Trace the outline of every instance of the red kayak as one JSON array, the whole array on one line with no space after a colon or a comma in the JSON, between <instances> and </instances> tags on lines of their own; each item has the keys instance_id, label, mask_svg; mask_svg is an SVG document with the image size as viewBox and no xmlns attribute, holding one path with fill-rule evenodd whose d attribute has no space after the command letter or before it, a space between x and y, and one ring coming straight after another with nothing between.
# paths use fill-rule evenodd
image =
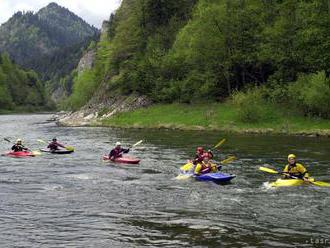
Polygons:
<instances>
[{"instance_id":1,"label":"red kayak","mask_svg":"<svg viewBox=\"0 0 330 248\"><path fill-rule=\"evenodd\" d=\"M113 162L117 163L132 164L137 164L141 161L140 160L132 157L118 157L120 158L116 158ZM109 160L110 162L109 156L105 155L103 156L103 160Z\"/></svg>"},{"instance_id":2,"label":"red kayak","mask_svg":"<svg viewBox=\"0 0 330 248\"><path fill-rule=\"evenodd\" d=\"M20 151L16 152L9 152L3 155L6 155L4 156L17 157L32 157L37 156L34 153L26 151Z\"/></svg>"}]
</instances>

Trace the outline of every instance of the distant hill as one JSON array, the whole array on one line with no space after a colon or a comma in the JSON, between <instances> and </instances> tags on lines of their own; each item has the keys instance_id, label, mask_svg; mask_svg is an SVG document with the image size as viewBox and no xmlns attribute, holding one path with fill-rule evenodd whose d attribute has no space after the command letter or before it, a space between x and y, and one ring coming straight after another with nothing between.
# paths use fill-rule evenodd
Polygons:
<instances>
[{"instance_id":1,"label":"distant hill","mask_svg":"<svg viewBox=\"0 0 330 248\"><path fill-rule=\"evenodd\" d=\"M0 52L6 52L15 63L22 66L23 68L32 69L39 73L43 81L58 79L70 73L77 65L82 55L83 51L90 42L97 39L99 35L99 30L87 23L82 19L67 9L54 3L51 3L35 13L31 12L16 12L7 22L0 26Z\"/></svg>"},{"instance_id":2,"label":"distant hill","mask_svg":"<svg viewBox=\"0 0 330 248\"><path fill-rule=\"evenodd\" d=\"M37 74L31 70L27 71L22 69L10 60L7 54L0 54L0 110L31 111L40 110L44 110L50 107L50 103L45 91L45 87L44 86L39 79Z\"/></svg>"}]
</instances>

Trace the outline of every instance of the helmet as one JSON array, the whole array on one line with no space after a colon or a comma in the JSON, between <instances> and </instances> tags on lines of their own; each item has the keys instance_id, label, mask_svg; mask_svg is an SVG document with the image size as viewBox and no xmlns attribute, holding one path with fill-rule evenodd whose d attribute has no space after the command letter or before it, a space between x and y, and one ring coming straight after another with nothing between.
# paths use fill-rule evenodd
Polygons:
<instances>
[{"instance_id":1,"label":"helmet","mask_svg":"<svg viewBox=\"0 0 330 248\"><path fill-rule=\"evenodd\" d=\"M53 141L57 141L57 138L55 137L51 140Z\"/></svg>"},{"instance_id":2,"label":"helmet","mask_svg":"<svg viewBox=\"0 0 330 248\"><path fill-rule=\"evenodd\" d=\"M203 147L197 147L196 151L201 152L203 152Z\"/></svg>"},{"instance_id":3,"label":"helmet","mask_svg":"<svg viewBox=\"0 0 330 248\"><path fill-rule=\"evenodd\" d=\"M22 140L21 139L17 139L16 142L17 143L22 143Z\"/></svg>"},{"instance_id":4,"label":"helmet","mask_svg":"<svg viewBox=\"0 0 330 248\"><path fill-rule=\"evenodd\" d=\"M296 159L296 155L294 154L289 154L288 157L288 159L293 159L291 158Z\"/></svg>"},{"instance_id":5,"label":"helmet","mask_svg":"<svg viewBox=\"0 0 330 248\"><path fill-rule=\"evenodd\" d=\"M121 143L120 142L116 142L115 145L117 146L121 146Z\"/></svg>"}]
</instances>

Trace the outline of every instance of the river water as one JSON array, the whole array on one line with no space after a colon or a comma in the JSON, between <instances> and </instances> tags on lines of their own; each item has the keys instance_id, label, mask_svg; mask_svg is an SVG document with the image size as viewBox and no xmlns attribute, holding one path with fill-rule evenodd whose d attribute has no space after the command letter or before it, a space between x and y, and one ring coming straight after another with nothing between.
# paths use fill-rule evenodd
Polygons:
<instances>
[{"instance_id":1,"label":"river water","mask_svg":"<svg viewBox=\"0 0 330 248\"><path fill-rule=\"evenodd\" d=\"M330 247L330 188L319 188L310 186L270 189L265 186L264 182L273 181L278 177L258 171L260 165L268 164L274 168L281 169L288 153L296 153L315 178L326 181L330 179L330 138L318 138L275 136L234 135L212 132L192 132L157 130L128 130L104 128L78 128L56 127L54 123L45 122L51 115L2 115L0 119L1 138L6 137L11 139L22 138L34 151L43 146L35 140L40 139L49 140L55 136L62 142L75 147L77 152L69 155L52 155L48 154L32 158L19 158L0 157L0 247L316 247ZM191 180L179 181L174 179L180 166L189 158L193 156L195 147L201 145L206 147L214 145L224 137L228 140L215 155L215 159L220 160L231 154L237 155L238 160L229 165L223 166L223 171L238 175L229 185L221 185ZM100 156L108 152L114 142L119 141L126 145L134 143L141 139L145 141L130 154L141 159L140 165L125 166L111 165L102 161ZM3 140L0 144L1 154L8 150L11 145Z\"/></svg>"}]
</instances>

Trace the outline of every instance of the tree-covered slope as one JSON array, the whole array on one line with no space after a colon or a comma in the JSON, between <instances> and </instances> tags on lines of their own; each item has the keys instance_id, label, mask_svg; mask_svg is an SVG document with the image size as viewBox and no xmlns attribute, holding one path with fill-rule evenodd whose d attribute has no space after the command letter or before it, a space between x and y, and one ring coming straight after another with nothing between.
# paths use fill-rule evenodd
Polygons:
<instances>
[{"instance_id":1,"label":"tree-covered slope","mask_svg":"<svg viewBox=\"0 0 330 248\"><path fill-rule=\"evenodd\" d=\"M328 1L322 0L301 1L295 0L276 1L242 0L229 1L225 0L168 1L156 0L123 0L120 9L110 18L108 35L99 41L95 67L84 76L76 77L71 105L77 108L90 99L101 82L104 89L108 89L110 96L112 91L124 94L136 93L148 96L156 102L175 102L222 101L236 92L252 86L265 87L261 98L281 103L285 102L290 106L296 104L302 106L317 115L330 116L330 106L321 112L306 106L311 104L329 106L330 42L330 8ZM309 93L308 87L314 88ZM319 92L320 97L313 92Z\"/></svg>"},{"instance_id":2,"label":"tree-covered slope","mask_svg":"<svg viewBox=\"0 0 330 248\"><path fill-rule=\"evenodd\" d=\"M48 104L47 96L46 95L44 86L39 79L37 74L32 71L25 71L15 64L9 59L8 55L4 54L0 54L0 110L17 110L19 109L26 110L45 109Z\"/></svg>"}]
</instances>

